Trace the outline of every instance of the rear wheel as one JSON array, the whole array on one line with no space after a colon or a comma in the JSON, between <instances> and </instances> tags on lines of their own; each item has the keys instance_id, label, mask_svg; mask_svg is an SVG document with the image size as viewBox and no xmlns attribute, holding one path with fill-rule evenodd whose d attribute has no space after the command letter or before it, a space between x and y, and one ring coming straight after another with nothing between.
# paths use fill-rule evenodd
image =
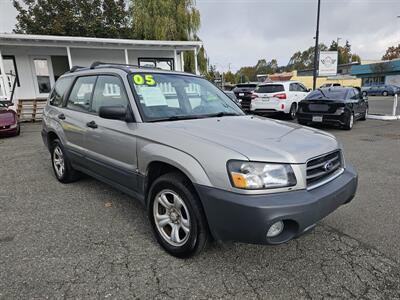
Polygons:
<instances>
[{"instance_id":1,"label":"rear wheel","mask_svg":"<svg viewBox=\"0 0 400 300\"><path fill-rule=\"evenodd\" d=\"M351 130L353 128L354 120L354 116L352 112L351 112L347 118L346 121L346 123L343 128L347 130Z\"/></svg>"},{"instance_id":2,"label":"rear wheel","mask_svg":"<svg viewBox=\"0 0 400 300\"><path fill-rule=\"evenodd\" d=\"M287 115L288 119L293 120L296 118L297 108L297 107L296 103L293 103L290 108L290 110L288 114Z\"/></svg>"},{"instance_id":3,"label":"rear wheel","mask_svg":"<svg viewBox=\"0 0 400 300\"><path fill-rule=\"evenodd\" d=\"M148 213L152 228L156 238L160 245L169 253L174 256L182 258L192 256L201 252L207 243L209 236L208 228L202 207L196 193L188 179L179 173L169 173L162 176L155 180L150 189L149 196Z\"/></svg>"},{"instance_id":4,"label":"rear wheel","mask_svg":"<svg viewBox=\"0 0 400 300\"><path fill-rule=\"evenodd\" d=\"M80 174L75 170L73 168L69 159L66 155L64 148L59 140L55 139L51 145L51 156L52 164L55 176L60 182L65 183L69 183L77 180L80 178Z\"/></svg>"},{"instance_id":5,"label":"rear wheel","mask_svg":"<svg viewBox=\"0 0 400 300\"><path fill-rule=\"evenodd\" d=\"M388 96L388 91L383 91L382 94L384 96Z\"/></svg>"},{"instance_id":6,"label":"rear wheel","mask_svg":"<svg viewBox=\"0 0 400 300\"><path fill-rule=\"evenodd\" d=\"M368 95L369 94L365 91L363 91L362 94L364 97Z\"/></svg>"}]
</instances>

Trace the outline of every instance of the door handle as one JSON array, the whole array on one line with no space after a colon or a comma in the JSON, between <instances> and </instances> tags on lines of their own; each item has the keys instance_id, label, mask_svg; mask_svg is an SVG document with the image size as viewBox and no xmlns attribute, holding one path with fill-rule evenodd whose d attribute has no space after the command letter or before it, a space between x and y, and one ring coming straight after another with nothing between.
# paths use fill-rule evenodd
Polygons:
<instances>
[{"instance_id":1,"label":"door handle","mask_svg":"<svg viewBox=\"0 0 400 300\"><path fill-rule=\"evenodd\" d=\"M96 121L91 121L87 123L86 126L94 129L98 128L98 125L94 122Z\"/></svg>"},{"instance_id":2,"label":"door handle","mask_svg":"<svg viewBox=\"0 0 400 300\"><path fill-rule=\"evenodd\" d=\"M58 119L63 120L67 119L66 118L64 114L62 113L58 115Z\"/></svg>"}]
</instances>

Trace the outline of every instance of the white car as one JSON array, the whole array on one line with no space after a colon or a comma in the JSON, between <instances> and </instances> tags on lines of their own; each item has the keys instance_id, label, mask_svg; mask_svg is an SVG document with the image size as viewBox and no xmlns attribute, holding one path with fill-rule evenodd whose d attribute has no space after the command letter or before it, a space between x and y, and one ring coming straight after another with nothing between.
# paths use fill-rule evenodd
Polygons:
<instances>
[{"instance_id":1,"label":"white car","mask_svg":"<svg viewBox=\"0 0 400 300\"><path fill-rule=\"evenodd\" d=\"M255 114L262 114L262 115L278 113L284 113L288 118L293 119L295 118L299 102L307 96L310 90L305 87L302 83L295 81L280 81L282 82L260 83L253 93L250 107L250 111Z\"/></svg>"}]
</instances>

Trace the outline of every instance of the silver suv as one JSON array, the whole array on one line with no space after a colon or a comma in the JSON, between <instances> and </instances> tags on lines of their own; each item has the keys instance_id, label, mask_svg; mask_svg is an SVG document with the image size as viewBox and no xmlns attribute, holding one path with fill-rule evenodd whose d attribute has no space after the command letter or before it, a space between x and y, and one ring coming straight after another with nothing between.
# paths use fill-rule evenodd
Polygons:
<instances>
[{"instance_id":1,"label":"silver suv","mask_svg":"<svg viewBox=\"0 0 400 300\"><path fill-rule=\"evenodd\" d=\"M177 257L187 257L200 252L211 238L221 241L229 240L259 244L278 244L286 242L311 229L317 222L354 197L357 186L357 173L345 162L339 142L328 133L295 124L253 116L246 116L236 104L220 90L203 78L189 74L121 65L95 63L89 68L73 68L58 80L45 107L42 137L50 152L55 175L60 182L67 183L77 180L82 172L92 176L132 196L145 206L157 240L166 251Z\"/></svg>"}]
</instances>

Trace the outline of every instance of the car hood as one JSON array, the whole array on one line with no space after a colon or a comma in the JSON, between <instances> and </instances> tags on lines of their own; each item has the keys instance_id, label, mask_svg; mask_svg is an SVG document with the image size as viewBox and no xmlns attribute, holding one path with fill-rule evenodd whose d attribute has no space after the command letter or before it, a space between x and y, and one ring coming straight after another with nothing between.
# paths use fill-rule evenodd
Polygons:
<instances>
[{"instance_id":1,"label":"car hood","mask_svg":"<svg viewBox=\"0 0 400 300\"><path fill-rule=\"evenodd\" d=\"M14 124L16 122L15 113L15 112L8 110L0 110L0 126L6 126Z\"/></svg>"},{"instance_id":2,"label":"car hood","mask_svg":"<svg viewBox=\"0 0 400 300\"><path fill-rule=\"evenodd\" d=\"M339 145L334 136L322 131L292 123L254 116L227 117L190 120L159 123L158 124L183 135L205 140L212 143L235 151L253 161L262 161L295 163L304 163L311 158L338 149ZM190 140L186 140L186 150L190 152Z\"/></svg>"}]
</instances>

